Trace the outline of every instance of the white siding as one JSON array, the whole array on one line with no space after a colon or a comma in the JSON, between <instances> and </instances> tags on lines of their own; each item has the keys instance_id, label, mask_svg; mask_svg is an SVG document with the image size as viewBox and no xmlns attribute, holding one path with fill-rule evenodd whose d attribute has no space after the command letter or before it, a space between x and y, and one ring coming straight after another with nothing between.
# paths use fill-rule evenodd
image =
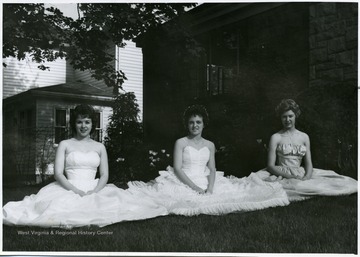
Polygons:
<instances>
[{"instance_id":1,"label":"white siding","mask_svg":"<svg viewBox=\"0 0 360 257\"><path fill-rule=\"evenodd\" d=\"M53 62L44 63L45 66L49 66L50 70L43 71L37 68L39 64L30 60L32 59L29 57L24 60L20 61L13 57L3 59L3 62L7 64L7 67L3 67L3 98L6 98L15 95L33 88L49 86L64 83L66 82L66 63L65 59L59 59Z\"/></svg>"},{"instance_id":2,"label":"white siding","mask_svg":"<svg viewBox=\"0 0 360 257\"><path fill-rule=\"evenodd\" d=\"M81 71L79 70L72 70L73 76L72 80L79 81L101 88L107 87L103 80L96 80L95 78L91 77L91 73L90 70ZM115 55L115 46L114 46L109 49L106 51L110 54ZM115 65L115 61L114 60L109 64L114 65ZM70 79L70 77L67 78ZM69 79L68 82L70 82Z\"/></svg>"},{"instance_id":3,"label":"white siding","mask_svg":"<svg viewBox=\"0 0 360 257\"><path fill-rule=\"evenodd\" d=\"M103 131L103 139L104 139L106 135L106 131L109 124L109 117L112 115L113 111L111 107L102 107L102 122L101 120L102 124L101 124Z\"/></svg>"},{"instance_id":4,"label":"white siding","mask_svg":"<svg viewBox=\"0 0 360 257\"><path fill-rule=\"evenodd\" d=\"M140 116L142 120L143 106L143 57L141 48L137 48L135 43L130 41L125 42L127 45L123 48L117 48L117 57L116 68L123 71L128 80L124 80L123 89L127 92L134 92L141 111Z\"/></svg>"}]
</instances>

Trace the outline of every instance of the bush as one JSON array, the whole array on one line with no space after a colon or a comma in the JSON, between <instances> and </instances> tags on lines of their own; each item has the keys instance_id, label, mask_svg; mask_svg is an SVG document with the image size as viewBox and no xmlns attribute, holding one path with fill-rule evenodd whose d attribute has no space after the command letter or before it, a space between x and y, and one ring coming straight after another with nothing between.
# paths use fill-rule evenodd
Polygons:
<instances>
[{"instance_id":1,"label":"bush","mask_svg":"<svg viewBox=\"0 0 360 257\"><path fill-rule=\"evenodd\" d=\"M171 164L171 158L165 149L158 149L144 143L143 126L139 119L140 110L133 92L118 95L114 100L113 109L113 113L110 117L110 122L107 131L107 135L104 142L108 153L110 176L109 181L116 184L120 184L129 181L139 180L146 181L150 180L156 177L159 171L164 169Z\"/></svg>"}]
</instances>

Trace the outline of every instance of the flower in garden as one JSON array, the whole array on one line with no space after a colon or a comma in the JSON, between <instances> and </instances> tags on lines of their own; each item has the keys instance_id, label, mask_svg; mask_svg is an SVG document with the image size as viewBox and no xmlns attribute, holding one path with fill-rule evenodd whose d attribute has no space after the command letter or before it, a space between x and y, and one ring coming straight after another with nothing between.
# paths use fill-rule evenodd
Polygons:
<instances>
[{"instance_id":1,"label":"flower in garden","mask_svg":"<svg viewBox=\"0 0 360 257\"><path fill-rule=\"evenodd\" d=\"M125 161L125 158L119 158L121 157L117 158L116 162L121 162Z\"/></svg>"}]
</instances>

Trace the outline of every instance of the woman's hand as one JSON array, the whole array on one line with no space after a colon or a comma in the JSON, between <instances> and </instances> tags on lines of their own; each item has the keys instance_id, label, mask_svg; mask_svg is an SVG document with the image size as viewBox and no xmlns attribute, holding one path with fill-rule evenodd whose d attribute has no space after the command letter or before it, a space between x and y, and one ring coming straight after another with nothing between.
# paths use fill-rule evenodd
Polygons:
<instances>
[{"instance_id":1,"label":"woman's hand","mask_svg":"<svg viewBox=\"0 0 360 257\"><path fill-rule=\"evenodd\" d=\"M306 180L307 180L311 179L311 175L306 174L308 175L306 175L301 179L305 181Z\"/></svg>"},{"instance_id":2,"label":"woman's hand","mask_svg":"<svg viewBox=\"0 0 360 257\"><path fill-rule=\"evenodd\" d=\"M206 188L206 194L212 194L213 193L213 189L212 188L208 188L207 190Z\"/></svg>"},{"instance_id":3,"label":"woman's hand","mask_svg":"<svg viewBox=\"0 0 360 257\"><path fill-rule=\"evenodd\" d=\"M98 192L94 191L96 190L91 190L87 192L86 195L90 195Z\"/></svg>"},{"instance_id":4,"label":"woman's hand","mask_svg":"<svg viewBox=\"0 0 360 257\"><path fill-rule=\"evenodd\" d=\"M194 187L192 187L193 190L200 194L205 194L206 192L207 191L197 186Z\"/></svg>"},{"instance_id":5,"label":"woman's hand","mask_svg":"<svg viewBox=\"0 0 360 257\"><path fill-rule=\"evenodd\" d=\"M87 194L83 191L78 189L77 188L74 192L82 197L86 195Z\"/></svg>"},{"instance_id":6,"label":"woman's hand","mask_svg":"<svg viewBox=\"0 0 360 257\"><path fill-rule=\"evenodd\" d=\"M289 178L291 179L295 179L302 180L303 178L303 177L296 175L289 175L288 179Z\"/></svg>"}]
</instances>

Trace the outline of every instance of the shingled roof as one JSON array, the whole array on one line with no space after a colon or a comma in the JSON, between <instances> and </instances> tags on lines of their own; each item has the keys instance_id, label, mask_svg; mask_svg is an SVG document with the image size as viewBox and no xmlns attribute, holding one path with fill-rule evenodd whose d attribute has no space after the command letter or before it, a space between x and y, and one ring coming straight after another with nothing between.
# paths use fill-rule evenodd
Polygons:
<instances>
[{"instance_id":1,"label":"shingled roof","mask_svg":"<svg viewBox=\"0 0 360 257\"><path fill-rule=\"evenodd\" d=\"M19 99L26 99L34 97L64 98L95 100L108 102L113 100L113 88L104 86L105 87L100 87L90 84L82 82L69 82L71 83L66 83L50 86L34 88L28 90L22 93L4 99L4 103L10 103L15 101L19 101Z\"/></svg>"},{"instance_id":2,"label":"shingled roof","mask_svg":"<svg viewBox=\"0 0 360 257\"><path fill-rule=\"evenodd\" d=\"M57 93L74 94L92 96L98 96L113 97L113 92L112 94L113 89L110 87L98 87L91 84L89 84L81 82L69 82L71 83L67 83L50 86L31 89L28 91L33 91L52 92Z\"/></svg>"}]
</instances>

